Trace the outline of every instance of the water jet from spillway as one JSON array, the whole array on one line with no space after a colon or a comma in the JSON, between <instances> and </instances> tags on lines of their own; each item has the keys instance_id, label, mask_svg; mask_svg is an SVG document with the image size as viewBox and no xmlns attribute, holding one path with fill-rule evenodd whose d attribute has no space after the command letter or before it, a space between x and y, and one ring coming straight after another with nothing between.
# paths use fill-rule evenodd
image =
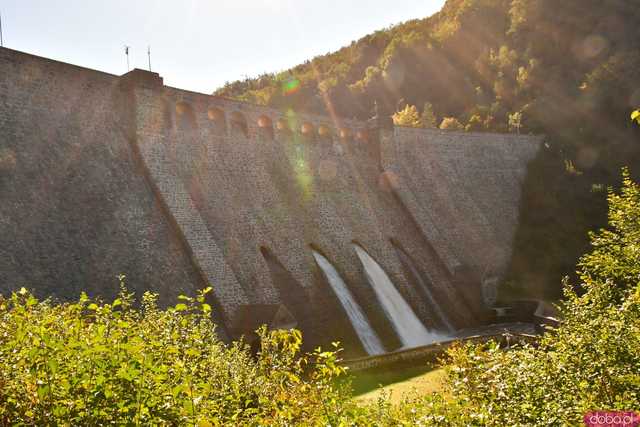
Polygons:
<instances>
[{"instance_id":1,"label":"water jet from spillway","mask_svg":"<svg viewBox=\"0 0 640 427\"><path fill-rule=\"evenodd\" d=\"M326 278L347 314L352 325L366 352L370 355L382 354L386 351L379 338L371 326L358 303L355 300L348 287L332 264L321 254L313 250L313 255L316 261Z\"/></svg>"},{"instance_id":2,"label":"water jet from spillway","mask_svg":"<svg viewBox=\"0 0 640 427\"><path fill-rule=\"evenodd\" d=\"M409 348L416 347L447 339L448 337L437 333L428 331L409 305L395 287L390 278L382 268L363 248L356 244L353 245L364 268L367 279L374 290L378 300L399 338L404 348Z\"/></svg>"}]
</instances>

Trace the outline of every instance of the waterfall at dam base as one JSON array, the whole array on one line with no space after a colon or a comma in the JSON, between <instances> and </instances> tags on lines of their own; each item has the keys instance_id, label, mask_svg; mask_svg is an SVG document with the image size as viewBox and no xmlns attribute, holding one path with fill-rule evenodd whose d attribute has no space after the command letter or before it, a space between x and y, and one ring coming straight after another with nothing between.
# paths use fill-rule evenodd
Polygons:
<instances>
[{"instance_id":1,"label":"waterfall at dam base","mask_svg":"<svg viewBox=\"0 0 640 427\"><path fill-rule=\"evenodd\" d=\"M313 250L313 255L317 263L344 309L366 352L370 355L383 354L385 350L379 338L366 318L360 306L356 301L337 271L329 261L324 256Z\"/></svg>"},{"instance_id":2,"label":"waterfall at dam base","mask_svg":"<svg viewBox=\"0 0 640 427\"><path fill-rule=\"evenodd\" d=\"M378 263L362 248L358 245L353 245L364 268L368 281L373 288L380 304L382 308L397 334L404 348L416 347L448 339L448 337L442 334L430 331L425 327L409 305L395 287L386 273Z\"/></svg>"}]
</instances>

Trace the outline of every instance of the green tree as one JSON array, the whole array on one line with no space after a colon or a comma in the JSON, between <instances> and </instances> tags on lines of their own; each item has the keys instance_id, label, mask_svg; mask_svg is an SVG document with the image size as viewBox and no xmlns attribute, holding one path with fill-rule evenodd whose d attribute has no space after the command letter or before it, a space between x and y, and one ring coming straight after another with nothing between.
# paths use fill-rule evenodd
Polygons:
<instances>
[{"instance_id":1,"label":"green tree","mask_svg":"<svg viewBox=\"0 0 640 427\"><path fill-rule=\"evenodd\" d=\"M483 127L483 123L482 119L479 114L474 114L469 120L465 128L466 132L478 131L482 130Z\"/></svg>"},{"instance_id":2,"label":"green tree","mask_svg":"<svg viewBox=\"0 0 640 427\"><path fill-rule=\"evenodd\" d=\"M640 187L634 184L630 177L629 171L625 169L623 173L623 185L620 195L610 191L608 196L609 210L608 219L609 227L602 229L596 233L589 233L593 250L582 258L579 264L581 271L580 278L588 289L593 283L601 283L611 280L615 284L614 290L617 302L630 289L634 287L639 283L640 273Z\"/></svg>"},{"instance_id":3,"label":"green tree","mask_svg":"<svg viewBox=\"0 0 640 427\"><path fill-rule=\"evenodd\" d=\"M523 117L522 112L513 112L515 113L508 114L508 123L509 129L510 131L514 131L518 134L520 134L520 131L522 127L522 119Z\"/></svg>"},{"instance_id":4,"label":"green tree","mask_svg":"<svg viewBox=\"0 0 640 427\"><path fill-rule=\"evenodd\" d=\"M397 112L393 114L392 118L395 125L399 126L416 127L422 127L420 116L417 109L414 105L407 105L404 109Z\"/></svg>"},{"instance_id":5,"label":"green tree","mask_svg":"<svg viewBox=\"0 0 640 427\"><path fill-rule=\"evenodd\" d=\"M464 126L462 124L457 118L451 117L445 117L442 121L439 128L443 130L464 130Z\"/></svg>"},{"instance_id":6,"label":"green tree","mask_svg":"<svg viewBox=\"0 0 640 427\"><path fill-rule=\"evenodd\" d=\"M40 301L24 289L6 299L0 297L0 424L25 425L262 425L337 424L334 419L340 415L346 399L333 380L345 370L337 364L336 353L317 350L310 354L300 354L301 334L297 331L259 331L262 349L254 359L241 341L227 346L218 340L210 316L211 307L205 302L206 289L194 298L182 297L180 302L168 310L159 310L154 294L145 294L140 308L135 307L132 295L125 291L110 304L91 300L84 294L77 303L54 304L49 301Z\"/></svg>"},{"instance_id":7,"label":"green tree","mask_svg":"<svg viewBox=\"0 0 640 427\"><path fill-rule=\"evenodd\" d=\"M609 193L609 227L591 235L593 250L582 258L579 264L584 293L580 295L570 286L565 286L566 301L562 307L563 320L560 326L547 332L535 346L526 345L509 351L503 351L493 344L478 346L466 345L450 351L451 365L449 369L452 393L461 405L466 416L481 425L497 426L578 425L586 412L594 410L628 410L640 407L640 286L638 279L640 275L640 187L631 181L626 170L621 194Z\"/></svg>"},{"instance_id":8,"label":"green tree","mask_svg":"<svg viewBox=\"0 0 640 427\"><path fill-rule=\"evenodd\" d=\"M494 116L492 115L487 115L487 116L483 122L483 128L486 130L495 130L496 125L496 121Z\"/></svg>"},{"instance_id":9,"label":"green tree","mask_svg":"<svg viewBox=\"0 0 640 427\"><path fill-rule=\"evenodd\" d=\"M427 128L437 128L437 118L434 112L432 103L426 102L424 105L420 120L422 127Z\"/></svg>"}]
</instances>

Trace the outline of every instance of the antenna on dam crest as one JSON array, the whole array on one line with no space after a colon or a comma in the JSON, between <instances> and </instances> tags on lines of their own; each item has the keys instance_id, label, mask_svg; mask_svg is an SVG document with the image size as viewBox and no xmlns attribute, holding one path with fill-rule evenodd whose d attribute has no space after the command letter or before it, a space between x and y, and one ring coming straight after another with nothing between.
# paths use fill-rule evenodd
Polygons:
<instances>
[{"instance_id":1,"label":"antenna on dam crest","mask_svg":"<svg viewBox=\"0 0 640 427\"><path fill-rule=\"evenodd\" d=\"M127 45L125 45L124 48L125 48L125 52L127 64L127 72L131 71L130 70L129 55L129 51L130 47Z\"/></svg>"},{"instance_id":2,"label":"antenna on dam crest","mask_svg":"<svg viewBox=\"0 0 640 427\"><path fill-rule=\"evenodd\" d=\"M3 39L2 22L2 15L0 11L0 47L4 47Z\"/></svg>"},{"instance_id":3,"label":"antenna on dam crest","mask_svg":"<svg viewBox=\"0 0 640 427\"><path fill-rule=\"evenodd\" d=\"M149 44L147 53L148 55L148 63L150 73L152 71L151 66L151 48Z\"/></svg>"}]
</instances>

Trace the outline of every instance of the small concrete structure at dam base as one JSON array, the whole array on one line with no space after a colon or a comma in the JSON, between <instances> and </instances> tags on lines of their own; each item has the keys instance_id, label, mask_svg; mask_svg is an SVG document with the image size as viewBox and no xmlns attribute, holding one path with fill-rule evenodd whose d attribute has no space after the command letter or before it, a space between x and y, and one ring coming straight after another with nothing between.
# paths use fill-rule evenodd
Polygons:
<instances>
[{"instance_id":1,"label":"small concrete structure at dam base","mask_svg":"<svg viewBox=\"0 0 640 427\"><path fill-rule=\"evenodd\" d=\"M348 368L350 372L356 372L381 369L396 369L406 366L427 366L440 363L442 357L446 351L454 346L468 344L485 344L491 342L498 344L502 348L508 348L514 345L527 343L535 344L539 338L538 332L532 324L524 323L514 323L512 324L503 324L491 325L470 335L464 333L457 337L444 341L413 348L401 349L381 355L370 356L342 361L342 365Z\"/></svg>"},{"instance_id":2,"label":"small concrete structure at dam base","mask_svg":"<svg viewBox=\"0 0 640 427\"><path fill-rule=\"evenodd\" d=\"M385 349L392 350L402 345L388 310L379 298L387 293L374 291L353 244L366 251L368 263L387 277L376 286L392 286L428 331L456 330L485 323L498 284L508 267L519 214L521 190L529 161L535 157L541 145L541 137L509 134L470 133L396 127L384 115L365 122L279 110L165 86L159 74L136 69L120 77L0 47L0 292L5 294L23 286L34 290L37 296L76 299L82 291L108 299L118 294L118 274L126 274L128 287L139 295L146 290L158 293L162 305L174 304L179 294L191 295L210 284L213 288L212 302L222 336L227 339L238 315L252 306L283 306L302 331L310 347L340 339L351 356L363 355L363 346L345 310L315 260L313 251L323 255L339 275Z\"/></svg>"}]
</instances>

